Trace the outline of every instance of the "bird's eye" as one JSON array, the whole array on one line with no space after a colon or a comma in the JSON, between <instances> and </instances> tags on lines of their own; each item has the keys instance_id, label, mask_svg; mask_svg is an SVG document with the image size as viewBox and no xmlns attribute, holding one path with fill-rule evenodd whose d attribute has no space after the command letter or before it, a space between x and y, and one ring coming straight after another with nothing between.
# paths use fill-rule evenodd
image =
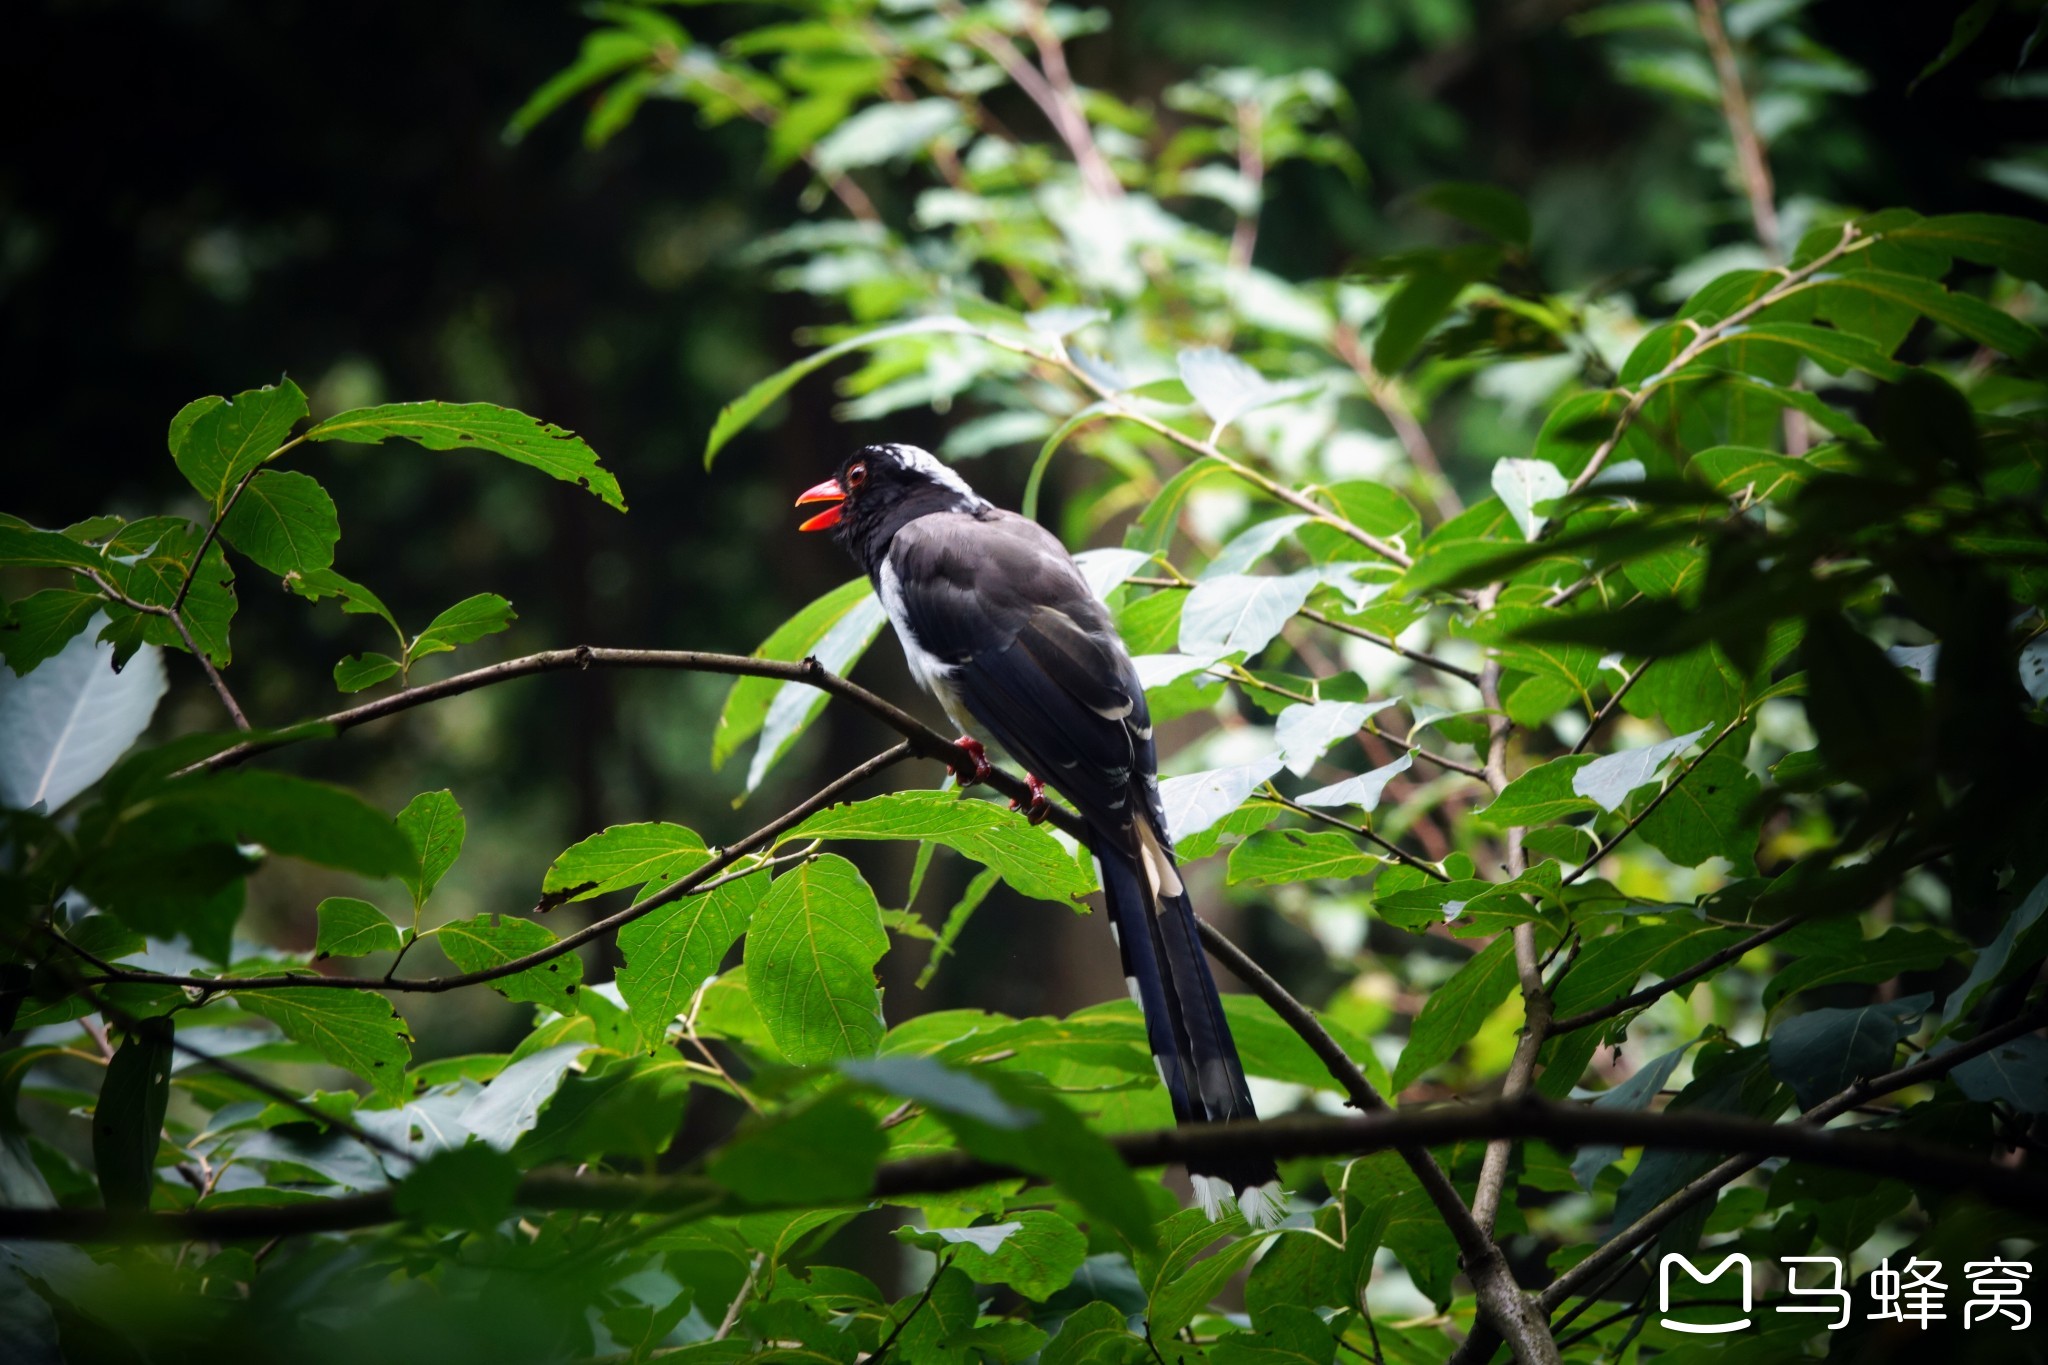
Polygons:
<instances>
[{"instance_id":1,"label":"bird's eye","mask_svg":"<svg viewBox=\"0 0 2048 1365\"><path fill-rule=\"evenodd\" d=\"M851 466L847 471L846 482L849 489L858 488L864 484L867 476L867 471L864 463L858 463Z\"/></svg>"}]
</instances>

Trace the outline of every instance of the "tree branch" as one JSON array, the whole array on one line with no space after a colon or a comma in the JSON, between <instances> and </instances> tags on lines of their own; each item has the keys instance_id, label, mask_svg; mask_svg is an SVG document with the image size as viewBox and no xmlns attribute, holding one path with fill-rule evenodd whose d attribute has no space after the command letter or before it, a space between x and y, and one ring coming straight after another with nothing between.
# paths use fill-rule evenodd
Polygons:
<instances>
[{"instance_id":1,"label":"tree branch","mask_svg":"<svg viewBox=\"0 0 2048 1365\"><path fill-rule=\"evenodd\" d=\"M1804 915L1794 915L1763 928L1756 933L1652 985L1604 1005L1589 1009L1556 1022L1551 1027L1552 1037L1597 1024L1652 1003L1665 995L1678 990L1736 960L1806 921Z\"/></svg>"},{"instance_id":2,"label":"tree branch","mask_svg":"<svg viewBox=\"0 0 2048 1365\"><path fill-rule=\"evenodd\" d=\"M1199 1125L1110 1136L1104 1140L1127 1165L1140 1168L1255 1154L1280 1159L1346 1155L1492 1139L1539 1139L1565 1146L1596 1144L1701 1151L1740 1150L1759 1160L1777 1155L1908 1182L1918 1187L1974 1192L2026 1216L2048 1218L2048 1177L1900 1137L1817 1127L1812 1122L1777 1123L1712 1112L1661 1113L1605 1109L1526 1098L1477 1106L1451 1105L1349 1117L1317 1116ZM0 1239L103 1241L235 1240L372 1226L395 1220L391 1193L380 1191L293 1205L125 1215L98 1208L0 1208ZM748 1207L702 1175L610 1176L539 1171L522 1178L516 1202L534 1209L582 1209L632 1213L674 1212L700 1206L706 1215ZM955 1191L1027 1174L961 1151L888 1162L877 1168L869 1198L880 1201ZM2038 1015L2011 1031L2004 1030L1882 1079L1925 1071L1897 1084L1930 1078L1990 1046L2042 1025Z\"/></svg>"},{"instance_id":3,"label":"tree branch","mask_svg":"<svg viewBox=\"0 0 2048 1365\"><path fill-rule=\"evenodd\" d=\"M1774 263L1784 258L1771 173L1734 51L1723 23L1719 0L1694 0L1702 37L1711 55L1720 86L1721 102L1758 239Z\"/></svg>"},{"instance_id":4,"label":"tree branch","mask_svg":"<svg viewBox=\"0 0 2048 1365\"><path fill-rule=\"evenodd\" d=\"M1780 1152L1749 1148L1694 1180L1617 1234L1539 1293L1538 1301L1547 1314L1658 1235L1664 1227L1694 1205L1775 1154L1821 1160L1800 1152ZM1835 1135L1819 1126L1879 1096L1943 1077L1957 1066L2000 1045L2048 1025L2048 1001L2018 1019L1937 1054L1923 1055L1918 1061L1875 1078L1862 1079L1805 1112L1794 1123L1772 1126L1783 1131L1804 1131L1825 1137ZM1711 1120L1722 1116L1687 1110L1682 1117L1688 1120ZM1915 1184L1919 1178L1908 1169L1893 1177Z\"/></svg>"},{"instance_id":5,"label":"tree branch","mask_svg":"<svg viewBox=\"0 0 2048 1365\"><path fill-rule=\"evenodd\" d=\"M1503 1254L1469 1212L1451 1181L1424 1144L1406 1143L1396 1148L1455 1237L1464 1269L1476 1288L1483 1320L1513 1346L1518 1362L1550 1362L1559 1358L1547 1326L1530 1297L1517 1284ZM1198 917L1199 931L1208 950L1259 997L1303 1039L1346 1093L1352 1107L1365 1113L1385 1115L1394 1112L1358 1066L1305 1006L1211 923Z\"/></svg>"},{"instance_id":6,"label":"tree branch","mask_svg":"<svg viewBox=\"0 0 2048 1365\"><path fill-rule=\"evenodd\" d=\"M146 604L129 597L107 579L92 569L83 569L79 571L115 602L139 613L168 619L177 631L188 651L200 665L214 690L238 729L248 732L252 727L215 665L197 643L178 608Z\"/></svg>"},{"instance_id":7,"label":"tree branch","mask_svg":"<svg viewBox=\"0 0 2048 1365\"><path fill-rule=\"evenodd\" d=\"M1563 877L1561 885L1570 885L1594 867L1628 837L1671 795L1676 791L1723 741L1742 727L1748 720L1747 714L1740 714L1705 745L1701 752L1653 797L1621 830L1599 847L1581 864Z\"/></svg>"}]
</instances>

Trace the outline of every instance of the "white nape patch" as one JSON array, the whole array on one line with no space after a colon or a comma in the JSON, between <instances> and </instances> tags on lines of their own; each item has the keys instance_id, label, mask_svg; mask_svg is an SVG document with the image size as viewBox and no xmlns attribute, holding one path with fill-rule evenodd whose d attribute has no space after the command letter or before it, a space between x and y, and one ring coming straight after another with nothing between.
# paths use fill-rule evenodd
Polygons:
<instances>
[{"instance_id":1,"label":"white nape patch","mask_svg":"<svg viewBox=\"0 0 2048 1365\"><path fill-rule=\"evenodd\" d=\"M1126 976L1125 980L1128 993L1133 1003L1137 1005L1142 1011L1143 1005L1139 982L1135 976Z\"/></svg>"},{"instance_id":2,"label":"white nape patch","mask_svg":"<svg viewBox=\"0 0 2048 1365\"><path fill-rule=\"evenodd\" d=\"M1191 1182L1196 1201L1206 1218L1213 1222L1225 1217L1231 1205L1232 1191L1229 1183L1221 1178L1198 1174L1191 1174Z\"/></svg>"},{"instance_id":3,"label":"white nape patch","mask_svg":"<svg viewBox=\"0 0 2048 1365\"><path fill-rule=\"evenodd\" d=\"M1278 1227L1288 1214L1286 1193L1277 1180L1245 1188L1237 1193L1236 1202L1248 1225L1255 1231Z\"/></svg>"},{"instance_id":4,"label":"white nape patch","mask_svg":"<svg viewBox=\"0 0 2048 1365\"><path fill-rule=\"evenodd\" d=\"M905 467L918 470L940 484L977 503L986 505L986 500L981 498L960 475L929 452L919 447L901 444L886 446Z\"/></svg>"}]
</instances>

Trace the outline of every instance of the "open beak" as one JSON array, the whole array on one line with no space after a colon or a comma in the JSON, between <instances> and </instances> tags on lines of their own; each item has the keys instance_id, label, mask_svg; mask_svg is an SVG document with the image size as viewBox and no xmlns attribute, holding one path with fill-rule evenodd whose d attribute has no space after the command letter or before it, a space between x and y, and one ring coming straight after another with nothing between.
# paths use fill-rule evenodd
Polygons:
<instances>
[{"instance_id":1,"label":"open beak","mask_svg":"<svg viewBox=\"0 0 2048 1365\"><path fill-rule=\"evenodd\" d=\"M807 532L824 530L837 526L842 516L845 493L836 478L829 478L801 494L794 505L801 506L809 503L828 502L834 505L802 522L798 530Z\"/></svg>"}]
</instances>

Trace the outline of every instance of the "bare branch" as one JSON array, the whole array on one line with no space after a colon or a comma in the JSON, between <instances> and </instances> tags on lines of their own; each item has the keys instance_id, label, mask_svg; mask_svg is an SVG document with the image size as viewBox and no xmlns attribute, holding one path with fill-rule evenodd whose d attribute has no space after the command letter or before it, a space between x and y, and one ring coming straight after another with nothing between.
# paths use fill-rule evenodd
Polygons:
<instances>
[{"instance_id":1,"label":"bare branch","mask_svg":"<svg viewBox=\"0 0 2048 1365\"><path fill-rule=\"evenodd\" d=\"M252 726L216 667L197 643L178 608L146 604L129 597L96 571L86 569L80 571L106 595L119 604L140 613L168 619L174 626L189 652L202 668L212 687L238 729L248 731Z\"/></svg>"}]
</instances>

